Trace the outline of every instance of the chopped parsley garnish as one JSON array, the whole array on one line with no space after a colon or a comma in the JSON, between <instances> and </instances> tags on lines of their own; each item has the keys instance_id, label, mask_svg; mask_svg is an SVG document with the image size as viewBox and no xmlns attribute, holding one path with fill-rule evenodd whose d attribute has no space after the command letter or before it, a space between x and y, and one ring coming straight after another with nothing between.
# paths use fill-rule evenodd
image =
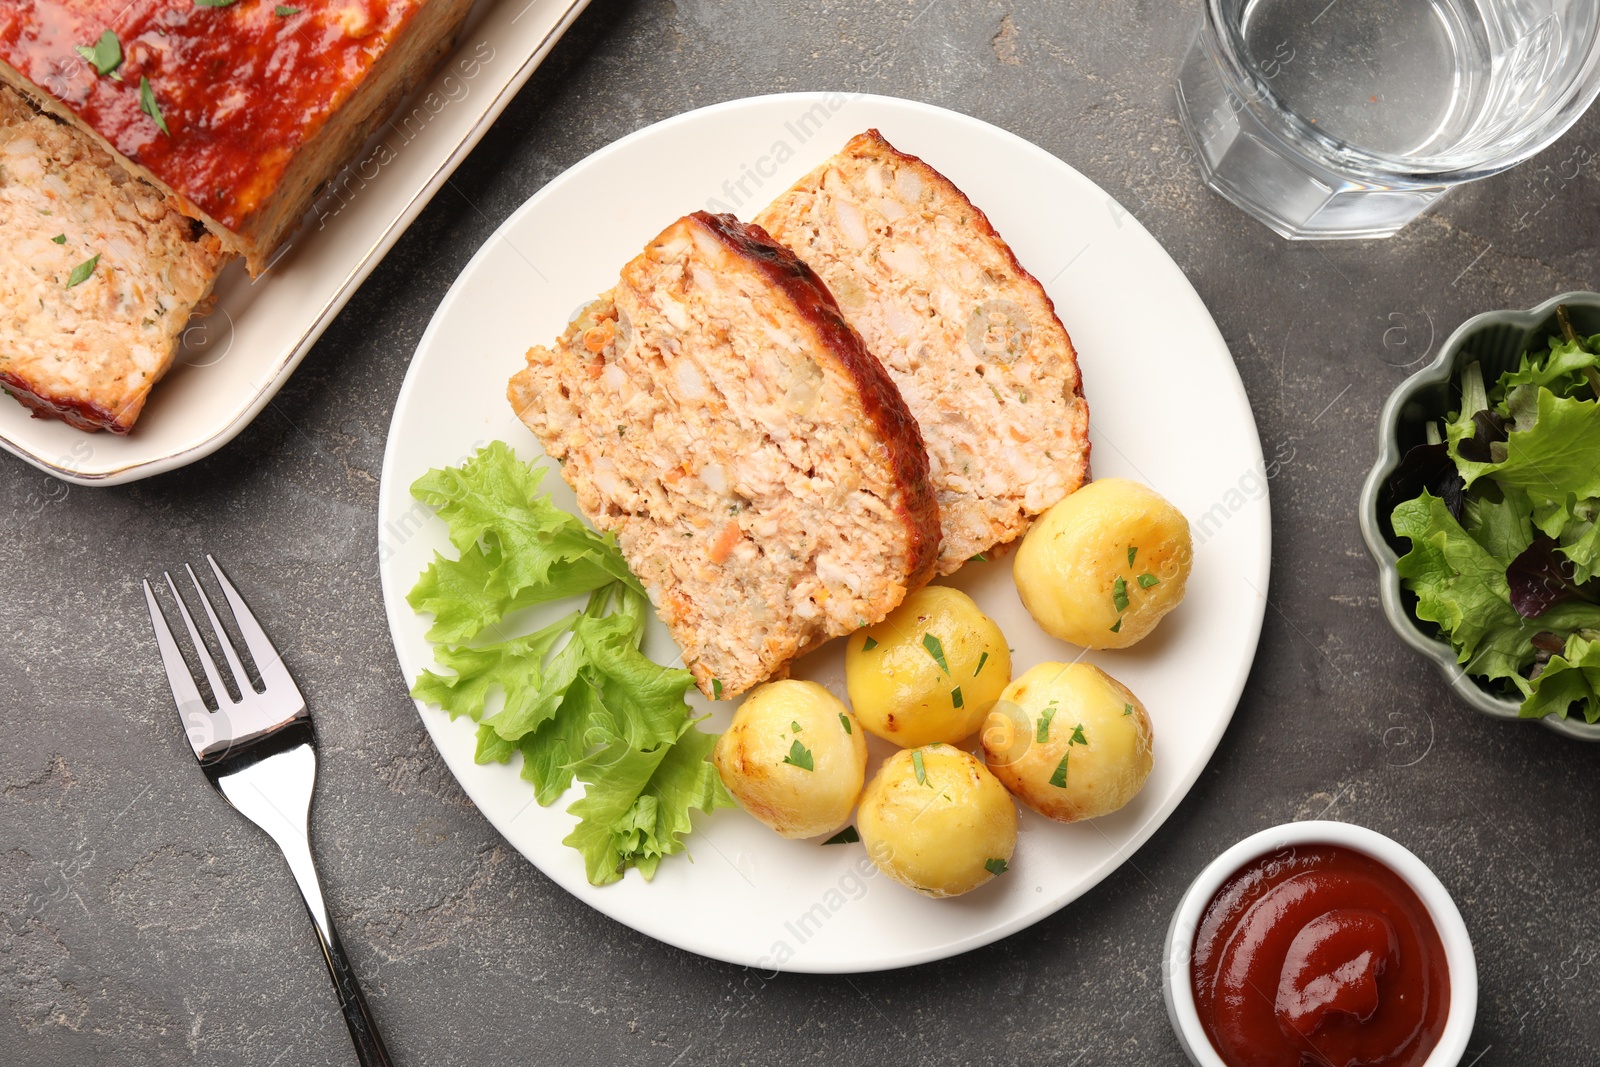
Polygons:
<instances>
[{"instance_id":1,"label":"chopped parsley garnish","mask_svg":"<svg viewBox=\"0 0 1600 1067\"><path fill-rule=\"evenodd\" d=\"M51 242L61 245L65 243L67 239L65 234L61 233L51 238Z\"/></svg>"},{"instance_id":2,"label":"chopped parsley garnish","mask_svg":"<svg viewBox=\"0 0 1600 1067\"><path fill-rule=\"evenodd\" d=\"M968 558L968 562L988 562L989 560L985 553L980 552Z\"/></svg>"},{"instance_id":3,"label":"chopped parsley garnish","mask_svg":"<svg viewBox=\"0 0 1600 1067\"><path fill-rule=\"evenodd\" d=\"M1159 579L1154 574L1146 572L1138 576L1137 581L1139 586L1143 589L1148 589L1159 584Z\"/></svg>"},{"instance_id":4,"label":"chopped parsley garnish","mask_svg":"<svg viewBox=\"0 0 1600 1067\"><path fill-rule=\"evenodd\" d=\"M952 703L954 708L959 709L963 707L964 701L960 687L958 686L952 690L951 695Z\"/></svg>"},{"instance_id":5,"label":"chopped parsley garnish","mask_svg":"<svg viewBox=\"0 0 1600 1067\"><path fill-rule=\"evenodd\" d=\"M797 739L792 742L789 754L781 762L809 772L814 771L814 762L812 753Z\"/></svg>"},{"instance_id":6,"label":"chopped parsley garnish","mask_svg":"<svg viewBox=\"0 0 1600 1067\"><path fill-rule=\"evenodd\" d=\"M1002 858L991 858L985 861L984 868L993 875L997 876L1004 873L1008 870L1008 864L1006 860Z\"/></svg>"},{"instance_id":7,"label":"chopped parsley garnish","mask_svg":"<svg viewBox=\"0 0 1600 1067\"><path fill-rule=\"evenodd\" d=\"M1133 566L1136 556L1138 550L1136 546L1130 546L1128 549L1127 556L1129 568Z\"/></svg>"},{"instance_id":8,"label":"chopped parsley garnish","mask_svg":"<svg viewBox=\"0 0 1600 1067\"><path fill-rule=\"evenodd\" d=\"M220 8L230 6L237 0L194 0L195 6L213 8Z\"/></svg>"},{"instance_id":9,"label":"chopped parsley garnish","mask_svg":"<svg viewBox=\"0 0 1600 1067\"><path fill-rule=\"evenodd\" d=\"M922 785L927 785L927 780L923 756L921 750L913 750L911 756L917 782Z\"/></svg>"},{"instance_id":10,"label":"chopped parsley garnish","mask_svg":"<svg viewBox=\"0 0 1600 1067\"><path fill-rule=\"evenodd\" d=\"M1133 713L1133 706L1129 703L1125 703L1123 715L1125 716L1131 716Z\"/></svg>"},{"instance_id":11,"label":"chopped parsley garnish","mask_svg":"<svg viewBox=\"0 0 1600 1067\"><path fill-rule=\"evenodd\" d=\"M1113 585L1112 597L1115 609L1120 613L1126 611L1129 605L1129 601L1125 579L1118 575Z\"/></svg>"},{"instance_id":12,"label":"chopped parsley garnish","mask_svg":"<svg viewBox=\"0 0 1600 1067\"><path fill-rule=\"evenodd\" d=\"M879 644L874 638L869 635L865 639L862 646L862 652L873 650Z\"/></svg>"},{"instance_id":13,"label":"chopped parsley garnish","mask_svg":"<svg viewBox=\"0 0 1600 1067\"><path fill-rule=\"evenodd\" d=\"M1117 621L1110 627L1110 632L1115 633L1120 632L1123 620L1120 616Z\"/></svg>"},{"instance_id":14,"label":"chopped parsley garnish","mask_svg":"<svg viewBox=\"0 0 1600 1067\"><path fill-rule=\"evenodd\" d=\"M797 733L802 732L802 728L798 722L791 720L791 733Z\"/></svg>"},{"instance_id":15,"label":"chopped parsley garnish","mask_svg":"<svg viewBox=\"0 0 1600 1067\"><path fill-rule=\"evenodd\" d=\"M140 110L151 118L164 135L171 135L147 77L140 77Z\"/></svg>"},{"instance_id":16,"label":"chopped parsley garnish","mask_svg":"<svg viewBox=\"0 0 1600 1067\"><path fill-rule=\"evenodd\" d=\"M1085 736L1083 724L1080 723L1075 726L1072 734L1068 742L1069 747L1073 745L1082 745L1086 746L1088 743Z\"/></svg>"},{"instance_id":17,"label":"chopped parsley garnish","mask_svg":"<svg viewBox=\"0 0 1600 1067\"><path fill-rule=\"evenodd\" d=\"M1049 785L1059 788L1065 788L1067 784L1068 765L1070 757L1070 749L1063 757L1049 780Z\"/></svg>"},{"instance_id":18,"label":"chopped parsley garnish","mask_svg":"<svg viewBox=\"0 0 1600 1067\"><path fill-rule=\"evenodd\" d=\"M723 692L723 686L719 678L713 678L712 682L713 694L713 699L720 700Z\"/></svg>"},{"instance_id":19,"label":"chopped parsley garnish","mask_svg":"<svg viewBox=\"0 0 1600 1067\"><path fill-rule=\"evenodd\" d=\"M78 45L73 49L77 54L96 69L97 73L103 76L112 75L123 60L123 55L118 38L112 30L106 29L93 46Z\"/></svg>"},{"instance_id":20,"label":"chopped parsley garnish","mask_svg":"<svg viewBox=\"0 0 1600 1067\"><path fill-rule=\"evenodd\" d=\"M282 5L277 5L274 10L276 15L280 17L288 17L300 13L301 9L297 7Z\"/></svg>"},{"instance_id":21,"label":"chopped parsley garnish","mask_svg":"<svg viewBox=\"0 0 1600 1067\"><path fill-rule=\"evenodd\" d=\"M1048 742L1050 725L1057 710L1053 702L1043 710L1036 728L1036 743L1042 744Z\"/></svg>"},{"instance_id":22,"label":"chopped parsley garnish","mask_svg":"<svg viewBox=\"0 0 1600 1067\"><path fill-rule=\"evenodd\" d=\"M939 638L930 632L923 635L922 644L941 669L948 675L949 670L942 644Z\"/></svg>"},{"instance_id":23,"label":"chopped parsley garnish","mask_svg":"<svg viewBox=\"0 0 1600 1067\"><path fill-rule=\"evenodd\" d=\"M844 712L839 712L839 719L842 726L847 735L853 735L853 728L849 716Z\"/></svg>"},{"instance_id":24,"label":"chopped parsley garnish","mask_svg":"<svg viewBox=\"0 0 1600 1067\"><path fill-rule=\"evenodd\" d=\"M72 269L67 284L67 288L72 288L86 281L94 273L101 255L97 254L91 258L79 264Z\"/></svg>"},{"instance_id":25,"label":"chopped parsley garnish","mask_svg":"<svg viewBox=\"0 0 1600 1067\"><path fill-rule=\"evenodd\" d=\"M989 657L989 653L986 651L981 654L980 659L973 673L974 678L980 673Z\"/></svg>"},{"instance_id":26,"label":"chopped parsley garnish","mask_svg":"<svg viewBox=\"0 0 1600 1067\"><path fill-rule=\"evenodd\" d=\"M825 841L822 845L836 845L854 843L860 840L859 834L854 825L849 825Z\"/></svg>"}]
</instances>

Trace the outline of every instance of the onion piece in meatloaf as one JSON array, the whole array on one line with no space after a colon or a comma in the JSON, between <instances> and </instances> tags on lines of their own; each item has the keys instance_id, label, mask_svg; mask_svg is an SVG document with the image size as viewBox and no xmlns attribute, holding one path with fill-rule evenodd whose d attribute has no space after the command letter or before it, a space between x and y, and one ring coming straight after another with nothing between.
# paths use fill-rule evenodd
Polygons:
<instances>
[{"instance_id":1,"label":"onion piece in meatloaf","mask_svg":"<svg viewBox=\"0 0 1600 1067\"><path fill-rule=\"evenodd\" d=\"M552 348L534 347L507 391L513 408L563 470L584 514L601 530L614 530L630 566L649 591L703 693L729 697L784 671L790 660L830 638L879 621L931 575L939 538L938 514L917 425L879 363L868 353L817 276L765 233L732 217L698 212L673 223L623 269L618 285L583 310Z\"/></svg>"},{"instance_id":2,"label":"onion piece in meatloaf","mask_svg":"<svg viewBox=\"0 0 1600 1067\"><path fill-rule=\"evenodd\" d=\"M151 389L171 365L192 312L206 301L228 256L202 225L178 213L159 190L127 173L85 134L33 109L11 90L0 87L0 278L0 384L39 417L57 417L80 429L129 433Z\"/></svg>"},{"instance_id":3,"label":"onion piece in meatloaf","mask_svg":"<svg viewBox=\"0 0 1600 1067\"><path fill-rule=\"evenodd\" d=\"M1025 270L985 216L954 184L919 158L899 152L875 130L868 130L774 201L755 220L817 272L836 297L846 318L885 366L921 426L944 526L938 573L951 573L971 557L1024 534L1034 517L1078 488L1089 471L1088 417L1074 348L1042 286Z\"/></svg>"}]
</instances>

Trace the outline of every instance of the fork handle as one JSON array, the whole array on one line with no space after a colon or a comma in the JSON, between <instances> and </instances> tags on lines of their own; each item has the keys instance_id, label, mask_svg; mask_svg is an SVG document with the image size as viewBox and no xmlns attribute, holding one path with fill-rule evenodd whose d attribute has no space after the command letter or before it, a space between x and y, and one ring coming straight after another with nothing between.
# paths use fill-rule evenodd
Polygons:
<instances>
[{"instance_id":1,"label":"fork handle","mask_svg":"<svg viewBox=\"0 0 1600 1067\"><path fill-rule=\"evenodd\" d=\"M313 910L312 918L330 975L361 1067L391 1067L391 1061L363 995L354 970L330 921L325 933Z\"/></svg>"},{"instance_id":2,"label":"fork handle","mask_svg":"<svg viewBox=\"0 0 1600 1067\"><path fill-rule=\"evenodd\" d=\"M311 743L305 743L218 775L213 782L236 808L269 835L278 846L288 864L317 934L361 1067L391 1067L391 1062L364 998L355 973L330 918L310 848L307 831L309 810L314 788L316 757Z\"/></svg>"},{"instance_id":3,"label":"fork handle","mask_svg":"<svg viewBox=\"0 0 1600 1067\"><path fill-rule=\"evenodd\" d=\"M297 836L287 840L273 835L288 862L313 924L361 1067L391 1067L391 1061L361 990L354 968L345 952L327 909L306 836Z\"/></svg>"}]
</instances>

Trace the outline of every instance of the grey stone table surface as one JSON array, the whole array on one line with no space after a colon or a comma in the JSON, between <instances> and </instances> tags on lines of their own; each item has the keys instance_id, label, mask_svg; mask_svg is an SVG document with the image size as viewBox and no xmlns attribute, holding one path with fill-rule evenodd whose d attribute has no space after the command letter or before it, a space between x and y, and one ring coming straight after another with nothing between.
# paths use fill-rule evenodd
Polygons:
<instances>
[{"instance_id":1,"label":"grey stone table surface","mask_svg":"<svg viewBox=\"0 0 1600 1067\"><path fill-rule=\"evenodd\" d=\"M283 861L205 785L187 752L151 649L138 578L210 550L229 562L316 708L324 758L312 835L331 902L399 1064L1178 1064L1160 996L1160 939L1181 890L1210 857L1245 834L1285 820L1322 816L1367 824L1419 852L1453 892L1477 943L1483 992L1468 1064L1600 1063L1600 941L1591 897L1600 880L1600 748L1471 714L1385 626L1353 511L1383 397L1467 315L1595 286L1600 228L1599 114L1524 166L1458 192L1388 242L1288 244L1201 188L1176 121L1172 78L1199 17L1195 0L837 0L747 3L597 0L352 301L282 392L236 442L190 468L118 489L69 489L13 459L1 459L0 603L0 1064L349 1064L355 1060ZM1215 758L1178 811L1132 859L1080 901L1024 932L957 959L898 972L847 977L762 976L665 947L591 912L510 850L459 789L414 714L386 632L377 571L377 476L399 381L431 314L468 258L512 210L565 168L627 132L685 110L742 95L815 88L871 91L930 101L1013 130L1067 161L1120 200L1169 251L1211 309L1238 363L1273 471L1274 562L1265 632L1243 699ZM1161 345L1160 307L1128 328ZM1194 447L1205 446L1206 411L1194 412ZM715 922L715 901L684 923Z\"/></svg>"}]
</instances>

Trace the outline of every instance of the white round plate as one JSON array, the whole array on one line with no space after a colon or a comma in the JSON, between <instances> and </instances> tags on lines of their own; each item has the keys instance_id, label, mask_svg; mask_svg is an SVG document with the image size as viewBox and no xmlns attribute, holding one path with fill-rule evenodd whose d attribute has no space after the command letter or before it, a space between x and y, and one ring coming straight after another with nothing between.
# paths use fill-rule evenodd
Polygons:
<instances>
[{"instance_id":1,"label":"white round plate","mask_svg":"<svg viewBox=\"0 0 1600 1067\"><path fill-rule=\"evenodd\" d=\"M1270 555L1267 474L1250 407L1224 341L1184 275L1143 228L1107 194L1052 155L994 126L929 105L875 96L793 94L734 101L675 117L613 143L556 178L512 215L463 270L424 335L398 398L382 473L379 552L386 608L401 667L408 681L432 663L427 624L403 600L436 549L452 555L443 524L409 496L409 485L429 468L455 464L491 440L505 440L527 461L541 456L536 439L511 415L504 389L530 344L552 340L579 307L614 283L620 268L671 220L701 207L751 217L767 201L868 126L945 173L981 208L1048 290L1077 347L1092 415L1093 473L1140 479L1174 502L1192 521L1197 546L1187 601L1132 651L1087 653L1043 635L1023 609L1011 581L1009 558L968 566L947 581L971 594L1014 644L1017 674L1041 661L1087 658L1122 680L1145 701L1155 725L1155 768L1142 793L1120 813L1086 824L1060 826L1026 812L1012 870L977 891L953 900L927 900L875 873L862 848L782 840L737 809L696 817L686 856L668 858L650 883L634 872L610 887L589 886L579 854L561 843L575 821L564 810L577 791L548 809L537 806L517 764L476 766L474 724L419 705L422 720L465 791L509 842L558 884L616 921L692 952L769 971L853 972L892 968L953 956L1022 929L1079 897L1131 856L1173 810L1197 778L1227 726L1253 660L1265 607ZM794 672L844 694L841 642L801 659ZM678 655L663 626L652 625L644 650L662 663ZM721 730L733 703L710 704L694 693L692 702ZM559 505L575 510L574 498L557 473L544 480Z\"/></svg>"}]
</instances>

